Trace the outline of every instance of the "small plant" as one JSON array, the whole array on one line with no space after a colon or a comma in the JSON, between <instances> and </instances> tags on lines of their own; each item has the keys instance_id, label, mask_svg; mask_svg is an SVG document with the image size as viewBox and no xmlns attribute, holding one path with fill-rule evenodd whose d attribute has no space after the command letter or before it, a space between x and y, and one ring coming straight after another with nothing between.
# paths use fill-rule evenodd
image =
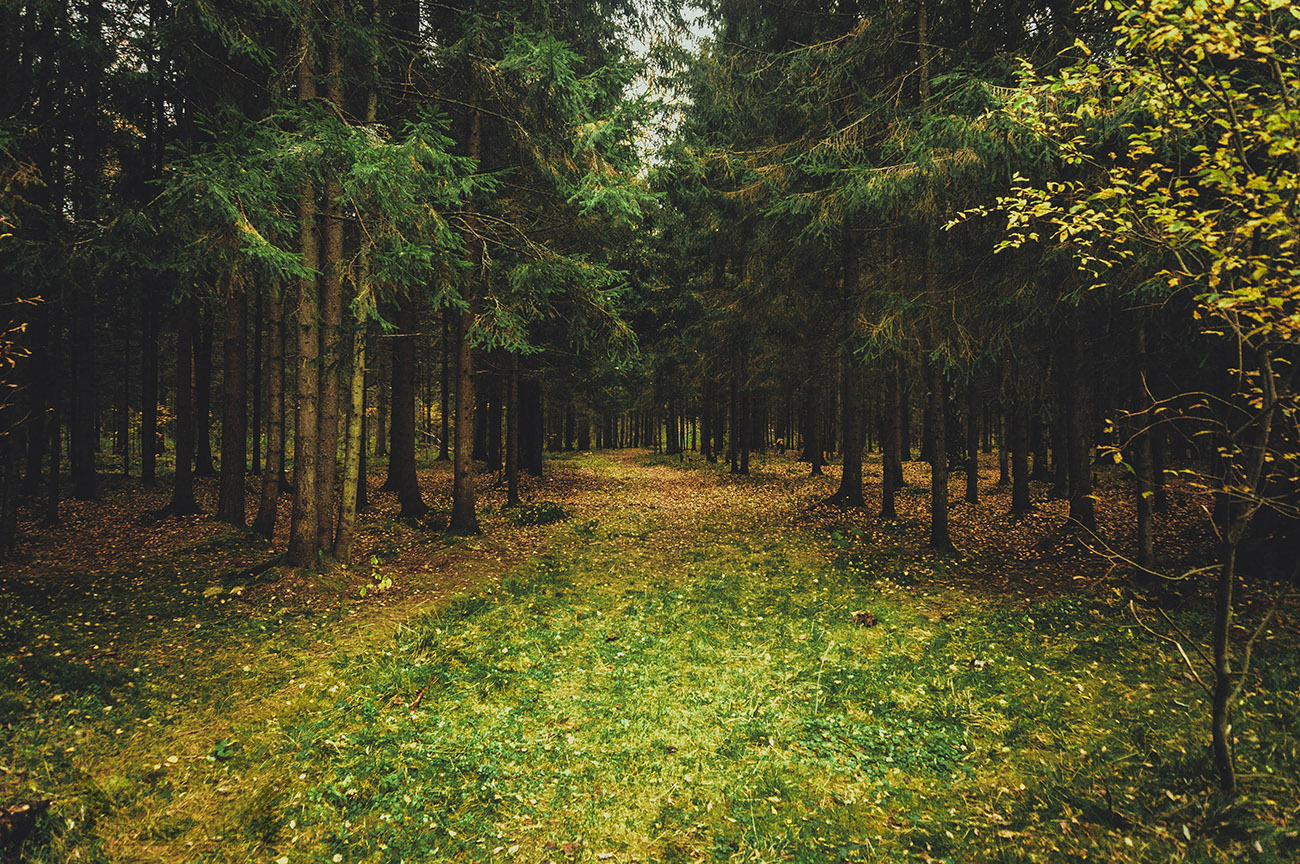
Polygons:
<instances>
[{"instance_id":1,"label":"small plant","mask_svg":"<svg viewBox=\"0 0 1300 864\"><path fill-rule=\"evenodd\" d=\"M371 568L371 580L369 584L361 586L358 590L358 596L362 598L374 594L385 592L393 587L392 574L378 570L382 560L376 555L372 555L370 560Z\"/></svg>"}]
</instances>

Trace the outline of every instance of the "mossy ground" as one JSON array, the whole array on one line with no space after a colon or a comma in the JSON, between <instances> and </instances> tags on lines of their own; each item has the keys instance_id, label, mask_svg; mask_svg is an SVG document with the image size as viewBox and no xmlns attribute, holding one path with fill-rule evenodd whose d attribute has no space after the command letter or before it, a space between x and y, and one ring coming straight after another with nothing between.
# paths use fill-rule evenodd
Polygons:
<instances>
[{"instance_id":1,"label":"mossy ground","mask_svg":"<svg viewBox=\"0 0 1300 864\"><path fill-rule=\"evenodd\" d=\"M511 516L485 487L489 535L464 541L396 521L382 507L363 530L396 589L358 599L371 574L292 575L243 587L230 573L270 552L236 533L219 533L107 572L5 582L0 717L5 732L0 799L54 798L50 818L23 851L30 862L81 861L901 861L1290 861L1300 859L1300 653L1293 606L1262 640L1234 733L1244 793L1229 806L1211 792L1205 696L1184 674L1175 649L1141 629L1098 565L1071 575L1063 561L1003 560L967 535L964 555L933 557L918 548L913 514L893 524L812 505L834 487L781 459L755 465L755 477L740 480L606 453L561 460L550 485L529 490L554 504ZM1193 599L1174 617L1187 632L1204 632L1204 608ZM312 603L284 602L284 588L310 579ZM856 610L870 611L876 624L857 624Z\"/></svg>"}]
</instances>

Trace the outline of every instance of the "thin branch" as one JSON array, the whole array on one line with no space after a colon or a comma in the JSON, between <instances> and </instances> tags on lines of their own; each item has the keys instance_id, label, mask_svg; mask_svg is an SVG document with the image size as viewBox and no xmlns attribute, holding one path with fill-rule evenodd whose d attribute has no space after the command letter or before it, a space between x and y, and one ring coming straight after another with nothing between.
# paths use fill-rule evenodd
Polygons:
<instances>
[{"instance_id":1,"label":"thin branch","mask_svg":"<svg viewBox=\"0 0 1300 864\"><path fill-rule=\"evenodd\" d=\"M1212 696L1212 692L1202 679L1179 642L1173 638L1155 631L1144 623L1138 615L1134 601L1130 600L1130 610L1136 622L1146 631L1157 638L1175 644L1194 679L1208 695Z\"/></svg>"}]
</instances>

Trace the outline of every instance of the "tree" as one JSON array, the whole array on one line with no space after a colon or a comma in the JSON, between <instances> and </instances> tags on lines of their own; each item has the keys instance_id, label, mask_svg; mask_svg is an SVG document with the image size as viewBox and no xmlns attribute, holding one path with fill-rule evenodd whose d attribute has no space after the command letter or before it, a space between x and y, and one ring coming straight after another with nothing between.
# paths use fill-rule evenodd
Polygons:
<instances>
[{"instance_id":1,"label":"tree","mask_svg":"<svg viewBox=\"0 0 1300 864\"><path fill-rule=\"evenodd\" d=\"M999 205L1008 218L1007 246L1022 246L1044 236L1069 248L1097 284L1122 267L1144 265L1151 285L1196 296L1190 315L1206 335L1228 340L1223 372L1231 382L1226 395L1187 392L1169 404L1217 440L1219 471L1203 479L1217 494L1216 527L1220 538L1212 635L1211 736L1221 792L1231 797L1237 786L1229 731L1232 708L1241 691L1257 630L1246 640L1237 669L1232 642L1239 551L1257 514L1267 508L1295 515L1297 444L1300 440L1293 375L1300 336L1300 288L1295 278L1300 250L1300 219L1292 203L1300 181L1300 133L1295 122L1293 97L1300 83L1295 65L1282 59L1300 19L1287 3L1269 2L1202 9L1171 0L1118 3L1117 53L1106 65L1089 58L1043 80L1030 72L1008 106L1055 144L1065 165L1078 167L1075 178L1039 184L1023 176ZM1098 147L1099 119L1118 113L1131 123L1120 148Z\"/></svg>"}]
</instances>

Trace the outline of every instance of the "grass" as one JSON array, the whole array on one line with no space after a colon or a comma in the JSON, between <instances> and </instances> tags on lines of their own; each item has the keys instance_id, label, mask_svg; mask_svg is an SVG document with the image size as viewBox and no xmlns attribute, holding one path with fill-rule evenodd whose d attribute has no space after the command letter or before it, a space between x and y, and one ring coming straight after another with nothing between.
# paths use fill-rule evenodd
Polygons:
<instances>
[{"instance_id":1,"label":"grass","mask_svg":"<svg viewBox=\"0 0 1300 864\"><path fill-rule=\"evenodd\" d=\"M1027 602L951 587L963 559L902 555L880 535L846 526L770 531L771 512L798 500L800 491L773 485L759 507L697 476L688 488L669 465L634 467L594 454L577 465L625 488L594 504L576 500L538 508L558 517L538 552L446 602L375 628L369 605L313 613L202 593L210 575L160 563L151 584L171 586L136 612L95 597L46 603L7 594L5 643L27 642L0 664L0 710L7 731L6 794L53 795L56 810L26 853L29 861L722 861L1288 861L1300 858L1295 818L1300 794L1300 655L1293 637L1267 638L1235 732L1245 795L1228 807L1210 793L1205 700L1163 645L1136 626L1118 595L1056 595ZM132 665L93 653L111 637L132 643ZM191 565L212 550L181 550L174 559ZM1179 622L1193 631L1202 624L1193 608ZM857 625L856 610L870 610L878 624Z\"/></svg>"}]
</instances>

